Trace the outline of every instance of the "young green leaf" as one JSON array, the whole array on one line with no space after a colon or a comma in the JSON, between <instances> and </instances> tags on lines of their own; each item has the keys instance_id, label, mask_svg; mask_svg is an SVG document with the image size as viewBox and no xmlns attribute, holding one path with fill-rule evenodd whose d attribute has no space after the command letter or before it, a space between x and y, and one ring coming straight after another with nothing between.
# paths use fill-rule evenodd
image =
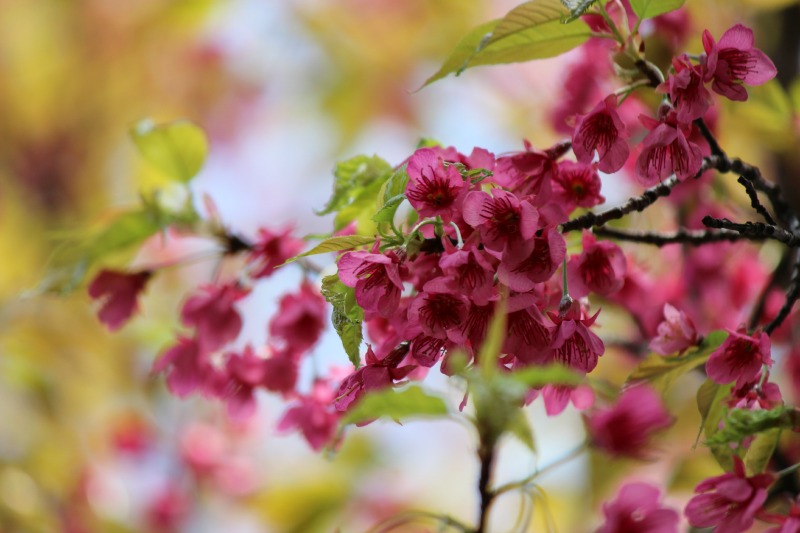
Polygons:
<instances>
[{"instance_id":1,"label":"young green leaf","mask_svg":"<svg viewBox=\"0 0 800 533\"><path fill-rule=\"evenodd\" d=\"M514 9L501 19L488 22L474 29L458 43L455 49L439 70L424 83L423 87L452 73L459 74L467 68L476 66L519 62L556 56L570 50L586 41L591 35L591 29L582 21L578 20L568 25L562 24L562 18L570 16L570 11L558 0L534 0L523 4Z\"/></svg>"},{"instance_id":2,"label":"young green leaf","mask_svg":"<svg viewBox=\"0 0 800 533\"><path fill-rule=\"evenodd\" d=\"M732 409L724 420L724 426L705 442L710 446L719 445L726 445L739 442L746 437L775 428L791 429L795 431L800 430L800 411L791 406L783 406L768 410Z\"/></svg>"},{"instance_id":3,"label":"young green leaf","mask_svg":"<svg viewBox=\"0 0 800 533\"><path fill-rule=\"evenodd\" d=\"M327 301L333 306L332 321L334 327L351 362L356 370L360 365L360 347L363 336L362 325L364 315L363 310L356 302L353 288L345 286L339 279L338 274L333 274L323 278L321 286L321 292Z\"/></svg>"},{"instance_id":4,"label":"young green leaf","mask_svg":"<svg viewBox=\"0 0 800 533\"><path fill-rule=\"evenodd\" d=\"M647 380L657 391L664 393L679 377L705 363L710 355L727 337L727 333L723 331L715 331L707 336L697 350L681 356L671 356L665 357L654 353L647 356L634 370L627 379L628 382Z\"/></svg>"},{"instance_id":5,"label":"young green leaf","mask_svg":"<svg viewBox=\"0 0 800 533\"><path fill-rule=\"evenodd\" d=\"M392 170L391 165L380 157L360 155L339 163L334 170L334 189L331 197L325 207L316 214L323 215L339 211L352 202L363 188L377 181L382 181Z\"/></svg>"},{"instance_id":6,"label":"young green leaf","mask_svg":"<svg viewBox=\"0 0 800 533\"><path fill-rule=\"evenodd\" d=\"M630 0L631 7L640 20L650 18L678 9L684 4L685 0Z\"/></svg>"},{"instance_id":7,"label":"young green leaf","mask_svg":"<svg viewBox=\"0 0 800 533\"><path fill-rule=\"evenodd\" d=\"M781 428L773 428L757 435L750 444L745 455L744 460L747 475L750 476L764 472L775 450L779 440L781 432Z\"/></svg>"},{"instance_id":8,"label":"young green leaf","mask_svg":"<svg viewBox=\"0 0 800 533\"><path fill-rule=\"evenodd\" d=\"M562 4L566 6L569 10L569 15L563 19L564 24L571 22L585 13L597 0L561 0Z\"/></svg>"},{"instance_id":9,"label":"young green leaf","mask_svg":"<svg viewBox=\"0 0 800 533\"><path fill-rule=\"evenodd\" d=\"M293 262L300 258L325 253L347 250L374 243L375 237L356 235L348 235L346 236L337 236L331 237L325 240L306 252L300 254L286 261L286 264Z\"/></svg>"},{"instance_id":10,"label":"young green leaf","mask_svg":"<svg viewBox=\"0 0 800 533\"><path fill-rule=\"evenodd\" d=\"M205 134L201 128L186 120L180 120L158 125L150 120L143 120L134 126L130 131L130 135L143 158L160 171L169 179L183 183L191 181L198 173L204 164L208 150L208 142Z\"/></svg>"},{"instance_id":11,"label":"young green leaf","mask_svg":"<svg viewBox=\"0 0 800 533\"><path fill-rule=\"evenodd\" d=\"M511 372L506 377L511 380L531 388L538 388L549 384L574 386L579 384L583 381L583 377L579 374L562 365L555 364L544 366L532 366Z\"/></svg>"},{"instance_id":12,"label":"young green leaf","mask_svg":"<svg viewBox=\"0 0 800 533\"><path fill-rule=\"evenodd\" d=\"M389 388L365 394L344 416L342 420L343 425L362 422L385 417L400 421L411 418L426 417L443 417L449 414L446 402L440 397L427 393L419 385L411 385L402 389Z\"/></svg>"},{"instance_id":13,"label":"young green leaf","mask_svg":"<svg viewBox=\"0 0 800 533\"><path fill-rule=\"evenodd\" d=\"M122 254L131 253L134 247L141 244L148 238L167 226L171 221L166 213L156 213L147 208L123 212L104 224L84 230L67 238L56 247L49 261L44 278L38 287L38 291L68 294L78 287L95 264L101 260Z\"/></svg>"}]
</instances>

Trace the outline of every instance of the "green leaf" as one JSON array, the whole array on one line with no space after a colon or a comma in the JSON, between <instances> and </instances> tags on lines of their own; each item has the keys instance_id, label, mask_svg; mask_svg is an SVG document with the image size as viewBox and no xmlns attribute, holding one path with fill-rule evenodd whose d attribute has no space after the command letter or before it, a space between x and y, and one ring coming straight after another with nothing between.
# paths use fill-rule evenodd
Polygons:
<instances>
[{"instance_id":1,"label":"green leaf","mask_svg":"<svg viewBox=\"0 0 800 533\"><path fill-rule=\"evenodd\" d=\"M51 292L61 294L67 294L78 288L90 271L99 261L121 254L131 252L134 247L140 245L148 238L167 226L172 221L167 213L155 212L147 207L139 210L123 212L108 222L77 232L66 238L56 247L48 262L45 274L37 289L41 292Z\"/></svg>"},{"instance_id":2,"label":"green leaf","mask_svg":"<svg viewBox=\"0 0 800 533\"><path fill-rule=\"evenodd\" d=\"M576 19L585 13L592 4L593 4L598 0L561 0L562 4L568 8L570 13L569 15L563 19L563 23L569 23Z\"/></svg>"},{"instance_id":3,"label":"green leaf","mask_svg":"<svg viewBox=\"0 0 800 533\"><path fill-rule=\"evenodd\" d=\"M791 429L795 431L800 430L800 411L791 406L783 406L768 410L732 409L724 420L724 427L715 433L706 443L710 445L726 445L739 442L746 437L775 428Z\"/></svg>"},{"instance_id":4,"label":"green leaf","mask_svg":"<svg viewBox=\"0 0 800 533\"><path fill-rule=\"evenodd\" d=\"M630 0L631 6L640 20L650 18L678 9L684 4L685 0Z\"/></svg>"},{"instance_id":5,"label":"green leaf","mask_svg":"<svg viewBox=\"0 0 800 533\"><path fill-rule=\"evenodd\" d=\"M360 235L348 235L346 236L336 236L328 238L311 249L294 257L287 260L285 264L293 262L300 258L325 253L347 250L374 243L375 237L364 236Z\"/></svg>"},{"instance_id":6,"label":"green leaf","mask_svg":"<svg viewBox=\"0 0 800 533\"><path fill-rule=\"evenodd\" d=\"M536 447L533 434L533 431L528 419L522 409L517 409L513 417L508 424L508 431L516 437L527 447L533 452L536 453Z\"/></svg>"},{"instance_id":7,"label":"green leaf","mask_svg":"<svg viewBox=\"0 0 800 533\"><path fill-rule=\"evenodd\" d=\"M373 220L377 223L392 223L396 212L401 203L406 199L405 194L401 194L386 201L376 214L373 216Z\"/></svg>"},{"instance_id":8,"label":"green leaf","mask_svg":"<svg viewBox=\"0 0 800 533\"><path fill-rule=\"evenodd\" d=\"M483 24L474 29L457 44L455 49L437 72L425 81L423 87L452 73L459 74L467 68L477 66L518 62L557 56L585 42L591 35L591 29L582 21L578 20L568 25L562 24L561 20L571 14L559 0L535 0L524 3L511 11L503 18Z\"/></svg>"},{"instance_id":9,"label":"green leaf","mask_svg":"<svg viewBox=\"0 0 800 533\"><path fill-rule=\"evenodd\" d=\"M478 361L480 365L481 372L485 377L489 378L498 372L496 362L500 355L505 338L507 315L506 311L507 305L505 298L502 298L495 307L494 314L488 326L486 337L478 353Z\"/></svg>"},{"instance_id":10,"label":"green leaf","mask_svg":"<svg viewBox=\"0 0 800 533\"><path fill-rule=\"evenodd\" d=\"M781 428L774 428L758 434L750 444L744 458L744 462L747 475L750 476L764 472L775 450L779 440L781 432Z\"/></svg>"},{"instance_id":11,"label":"green leaf","mask_svg":"<svg viewBox=\"0 0 800 533\"><path fill-rule=\"evenodd\" d=\"M360 155L337 164L334 170L334 189L331 197L326 205L322 210L317 212L318 215L323 215L338 211L351 203L359 194L363 188L377 181L383 182L382 178L388 176L392 169L388 162L377 156L366 156Z\"/></svg>"},{"instance_id":12,"label":"green leaf","mask_svg":"<svg viewBox=\"0 0 800 533\"><path fill-rule=\"evenodd\" d=\"M364 315L363 310L358 305L355 299L354 289L346 286L339 280L338 273L322 278L321 292L328 302L333 306L332 321L334 327L351 362L356 370L360 365L361 360L360 353L360 346L363 338L362 325Z\"/></svg>"},{"instance_id":13,"label":"green leaf","mask_svg":"<svg viewBox=\"0 0 800 533\"><path fill-rule=\"evenodd\" d=\"M707 336L699 347L694 351L682 356L663 356L654 353L647 356L634 370L627 379L628 382L646 380L657 390L663 394L679 377L705 363L710 355L727 337L727 333L723 331L714 331Z\"/></svg>"},{"instance_id":14,"label":"green leaf","mask_svg":"<svg viewBox=\"0 0 800 533\"><path fill-rule=\"evenodd\" d=\"M696 397L698 408L701 418L701 423L695 445L699 439L699 437L703 430L706 421L712 408L715 404L715 400L719 402L718 393L721 386L712 380L707 378L703 384L698 389Z\"/></svg>"},{"instance_id":15,"label":"green leaf","mask_svg":"<svg viewBox=\"0 0 800 533\"><path fill-rule=\"evenodd\" d=\"M549 384L575 386L583 382L583 377L579 374L562 365L555 364L544 366L533 366L514 371L506 375L507 378L530 388L538 388Z\"/></svg>"},{"instance_id":16,"label":"green leaf","mask_svg":"<svg viewBox=\"0 0 800 533\"><path fill-rule=\"evenodd\" d=\"M149 119L140 122L130 130L130 134L141 155L148 162L172 180L184 183L191 181L201 169L205 161L208 150L208 142L205 134L201 128L185 119L157 125Z\"/></svg>"},{"instance_id":17,"label":"green leaf","mask_svg":"<svg viewBox=\"0 0 800 533\"><path fill-rule=\"evenodd\" d=\"M427 393L419 385L412 385L400 390L389 388L367 393L343 416L342 425L364 422L385 417L400 421L410 418L425 417L443 417L449 414L447 405L443 399L437 396Z\"/></svg>"}]
</instances>

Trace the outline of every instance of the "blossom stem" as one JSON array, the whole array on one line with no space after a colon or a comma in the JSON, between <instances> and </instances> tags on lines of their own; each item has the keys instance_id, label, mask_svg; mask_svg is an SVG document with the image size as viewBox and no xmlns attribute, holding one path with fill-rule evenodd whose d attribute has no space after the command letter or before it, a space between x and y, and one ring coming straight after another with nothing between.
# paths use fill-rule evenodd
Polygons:
<instances>
[{"instance_id":1,"label":"blossom stem","mask_svg":"<svg viewBox=\"0 0 800 533\"><path fill-rule=\"evenodd\" d=\"M457 237L457 249L460 249L459 250L463 248L463 242L462 235L458 226L455 222L451 221L450 224L453 227Z\"/></svg>"},{"instance_id":2,"label":"blossom stem","mask_svg":"<svg viewBox=\"0 0 800 533\"><path fill-rule=\"evenodd\" d=\"M615 38L620 45L624 45L625 41L624 37L620 33L614 22L608 14L604 7L603 2L599 2L595 5L598 7L599 13L602 17L611 30Z\"/></svg>"},{"instance_id":3,"label":"blossom stem","mask_svg":"<svg viewBox=\"0 0 800 533\"><path fill-rule=\"evenodd\" d=\"M366 533L384 533L392 530L404 525L423 520L430 520L438 522L444 526L452 527L464 533L469 533L471 528L457 520L447 515L441 515L431 512L419 510L410 510L392 516L382 521L369 529Z\"/></svg>"},{"instance_id":4,"label":"blossom stem","mask_svg":"<svg viewBox=\"0 0 800 533\"><path fill-rule=\"evenodd\" d=\"M587 443L583 442L578 446L562 457L536 471L529 476L519 481L508 483L499 487L493 491L495 496L511 491L519 489L527 489L533 481L534 481L540 476L576 458L584 452L587 447Z\"/></svg>"},{"instance_id":5,"label":"blossom stem","mask_svg":"<svg viewBox=\"0 0 800 533\"><path fill-rule=\"evenodd\" d=\"M775 473L776 477L780 478L792 473L800 469L800 463L796 463Z\"/></svg>"}]
</instances>

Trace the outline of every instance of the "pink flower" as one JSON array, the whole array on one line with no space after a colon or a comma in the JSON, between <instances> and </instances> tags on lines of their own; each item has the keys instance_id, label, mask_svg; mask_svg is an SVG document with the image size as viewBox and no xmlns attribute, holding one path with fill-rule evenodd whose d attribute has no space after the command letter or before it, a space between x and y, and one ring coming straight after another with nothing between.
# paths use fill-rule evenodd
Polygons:
<instances>
[{"instance_id":1,"label":"pink flower","mask_svg":"<svg viewBox=\"0 0 800 533\"><path fill-rule=\"evenodd\" d=\"M760 372L753 381L746 383L741 387L734 387L726 403L732 408L746 409L751 410L765 409L769 410L783 405L783 401L779 386L777 384L768 381L769 375L762 384Z\"/></svg>"},{"instance_id":2,"label":"pink flower","mask_svg":"<svg viewBox=\"0 0 800 533\"><path fill-rule=\"evenodd\" d=\"M326 301L317 288L304 280L298 293L288 294L281 298L278 311L271 321L269 327L270 336L282 339L293 352L301 353L312 347L318 340L325 327L327 319Z\"/></svg>"},{"instance_id":3,"label":"pink flower","mask_svg":"<svg viewBox=\"0 0 800 533\"><path fill-rule=\"evenodd\" d=\"M505 253L497 271L498 279L512 290L519 292L527 292L533 289L537 283L541 283L550 279L562 263L566 253L566 244L562 235L552 227L543 229L542 234L534 237L532 250L521 249L511 250Z\"/></svg>"},{"instance_id":4,"label":"pink flower","mask_svg":"<svg viewBox=\"0 0 800 533\"><path fill-rule=\"evenodd\" d=\"M284 263L292 257L300 253L304 247L304 241L292 236L292 228L287 227L280 232L275 232L262 228L258 232L258 238L248 254L247 260L252 269L250 274L254 278L268 277L274 272L275 268Z\"/></svg>"},{"instance_id":5,"label":"pink flower","mask_svg":"<svg viewBox=\"0 0 800 533\"><path fill-rule=\"evenodd\" d=\"M703 65L693 66L686 53L673 59L674 74L670 75L667 81L659 87L660 91L668 93L677 110L677 119L679 123L689 123L698 118L702 117L710 106L711 96L703 83L703 78L705 74L705 69Z\"/></svg>"},{"instance_id":6,"label":"pink flower","mask_svg":"<svg viewBox=\"0 0 800 533\"><path fill-rule=\"evenodd\" d=\"M144 271L127 273L108 270L103 270L93 279L88 288L88 293L92 299L101 301L101 307L98 313L98 317L111 332L120 328L139 309L137 300L153 273L149 271Z\"/></svg>"},{"instance_id":7,"label":"pink flower","mask_svg":"<svg viewBox=\"0 0 800 533\"><path fill-rule=\"evenodd\" d=\"M154 361L153 372L161 372L168 369L167 384L171 392L181 397L185 396L192 392L202 384L206 377L213 369L206 359L198 344L194 339L179 336L177 345L170 348Z\"/></svg>"},{"instance_id":8,"label":"pink flower","mask_svg":"<svg viewBox=\"0 0 800 533\"><path fill-rule=\"evenodd\" d=\"M592 444L609 455L638 458L645 458L652 435L658 431L668 427L673 423L673 419L665 408L659 395L646 385L637 385L624 391L613 406L599 410L587 417L587 428Z\"/></svg>"},{"instance_id":9,"label":"pink flower","mask_svg":"<svg viewBox=\"0 0 800 533\"><path fill-rule=\"evenodd\" d=\"M592 111L578 119L573 136L573 152L580 163L588 164L592 162L596 151L599 157L599 168L602 172L611 173L618 171L623 167L629 155L628 136L627 129L617 113L617 96L612 94L596 105Z\"/></svg>"},{"instance_id":10,"label":"pink flower","mask_svg":"<svg viewBox=\"0 0 800 533\"><path fill-rule=\"evenodd\" d=\"M545 385L540 391L543 399L546 412L548 416L555 416L563 412L567 405L571 402L577 410L582 411L589 408L594 404L595 398L594 392L590 386L584 385L579 385L575 387L554 385Z\"/></svg>"},{"instance_id":11,"label":"pink flower","mask_svg":"<svg viewBox=\"0 0 800 533\"><path fill-rule=\"evenodd\" d=\"M570 213L577 207L592 207L602 203L606 200L600 193L601 181L597 173L597 166L593 164L576 163L568 161L564 161L558 164L558 172L553 175L553 190L554 200L559 203L564 212Z\"/></svg>"},{"instance_id":12,"label":"pink flower","mask_svg":"<svg viewBox=\"0 0 800 533\"><path fill-rule=\"evenodd\" d=\"M738 456L733 455L734 471L715 477L704 480L695 489L696 495L687 504L684 513L691 525L702 528L715 526L714 533L737 533L748 530L753 525L756 513L760 510L767 498L767 488L775 481L775 476L767 473L747 477L743 462Z\"/></svg>"},{"instance_id":13,"label":"pink flower","mask_svg":"<svg viewBox=\"0 0 800 533\"><path fill-rule=\"evenodd\" d=\"M525 150L497 158L493 179L494 182L503 187L514 191L519 194L539 194L542 190L547 188L551 175L556 169L556 159L562 155L557 147L545 151L535 150L527 140L524 141Z\"/></svg>"},{"instance_id":14,"label":"pink flower","mask_svg":"<svg viewBox=\"0 0 800 533\"><path fill-rule=\"evenodd\" d=\"M191 506L191 500L188 494L175 483L171 481L155 493L153 499L147 502L144 512L144 517L148 530L157 533L162 533L177 531L189 514Z\"/></svg>"},{"instance_id":15,"label":"pink flower","mask_svg":"<svg viewBox=\"0 0 800 533\"><path fill-rule=\"evenodd\" d=\"M589 373L596 367L599 358L604 352L604 345L601 339L589 329L596 321L599 311L592 317L582 318L583 312L577 302L563 316L551 314L549 316L556 326L549 349L545 352L544 363L560 363L582 373Z\"/></svg>"},{"instance_id":16,"label":"pink flower","mask_svg":"<svg viewBox=\"0 0 800 533\"><path fill-rule=\"evenodd\" d=\"M338 260L339 276L342 283L349 287L355 288L356 302L368 313L376 313L387 318L393 315L397 310L403 285L399 269L400 260L394 252L389 252L385 254L362 251L344 253Z\"/></svg>"},{"instance_id":17,"label":"pink flower","mask_svg":"<svg viewBox=\"0 0 800 533\"><path fill-rule=\"evenodd\" d=\"M195 328L199 347L204 351L213 351L218 349L237 338L243 325L242 318L234 307L234 303L246 296L250 292L236 284L227 284L223 285L206 285L200 288L198 292L187 300L183 306L181 314L181 320L184 325Z\"/></svg>"},{"instance_id":18,"label":"pink flower","mask_svg":"<svg viewBox=\"0 0 800 533\"><path fill-rule=\"evenodd\" d=\"M468 312L468 301L466 297L450 290L442 278L438 278L428 282L425 286L424 291L417 295L408 309L409 327L413 328L418 327L425 335L439 339L448 339L448 330L459 330Z\"/></svg>"},{"instance_id":19,"label":"pink flower","mask_svg":"<svg viewBox=\"0 0 800 533\"><path fill-rule=\"evenodd\" d=\"M372 350L371 346L368 346L366 357L366 364L344 379L337 390L334 402L335 409L341 412L345 411L368 391L379 390L392 386L394 382L403 379L416 369L416 365L409 365L397 368L408 352L408 345L403 345L398 349L392 352L382 359L378 359Z\"/></svg>"},{"instance_id":20,"label":"pink flower","mask_svg":"<svg viewBox=\"0 0 800 533\"><path fill-rule=\"evenodd\" d=\"M543 356L548 350L552 344L553 327L549 325L536 303L534 296L528 293L514 295L509 298L507 310L507 332L504 344L503 351L516 357L523 365L540 363Z\"/></svg>"},{"instance_id":21,"label":"pink flower","mask_svg":"<svg viewBox=\"0 0 800 533\"><path fill-rule=\"evenodd\" d=\"M421 217L430 217L441 216L446 223L451 220L457 199L467 191L469 185L462 177L457 168L452 165L445 166L441 158L437 156L435 151L430 148L421 148L414 153L409 160L407 168L409 179L406 192L406 196L410 203L418 212Z\"/></svg>"},{"instance_id":22,"label":"pink flower","mask_svg":"<svg viewBox=\"0 0 800 533\"><path fill-rule=\"evenodd\" d=\"M753 48L754 38L752 30L744 25L737 24L725 32L717 44L709 32L705 29L702 39L704 48L707 55L705 81L713 80L712 89L719 94L725 96L734 101L745 101L748 97L747 91L741 84L754 85L761 85L775 77L777 71L772 61L759 49Z\"/></svg>"},{"instance_id":23,"label":"pink flower","mask_svg":"<svg viewBox=\"0 0 800 533\"><path fill-rule=\"evenodd\" d=\"M311 394L299 397L298 402L288 409L278 423L277 428L278 432L288 432L294 430L299 430L309 444L315 451L319 451L334 438L340 414L331 407L334 395L327 381L318 379L314 384Z\"/></svg>"},{"instance_id":24,"label":"pink flower","mask_svg":"<svg viewBox=\"0 0 800 533\"><path fill-rule=\"evenodd\" d=\"M670 355L682 352L693 345L697 344L699 338L693 322L686 315L683 311L680 311L668 303L665 303L663 312L665 320L658 325L657 332L657 336L650 343L650 348L661 355Z\"/></svg>"},{"instance_id":25,"label":"pink flower","mask_svg":"<svg viewBox=\"0 0 800 533\"><path fill-rule=\"evenodd\" d=\"M717 383L724 384L736 381L736 386L741 387L746 383L754 380L760 372L763 365L771 366L772 362L770 355L770 338L765 332L757 332L750 336L745 334L744 329L738 331L728 330L729 335L720 347L711 354L706 364L706 370L709 377Z\"/></svg>"},{"instance_id":26,"label":"pink flower","mask_svg":"<svg viewBox=\"0 0 800 533\"><path fill-rule=\"evenodd\" d=\"M614 243L607 241L598 242L592 233L584 231L582 237L582 244L583 250L581 254L571 256L567 266L568 286L571 295L577 299L592 293L607 296L619 290L624 285L627 262L621 249Z\"/></svg>"},{"instance_id":27,"label":"pink flower","mask_svg":"<svg viewBox=\"0 0 800 533\"><path fill-rule=\"evenodd\" d=\"M535 207L526 200L520 200L515 194L499 189L494 189L491 195L482 191L472 191L466 197L463 208L463 216L466 223L479 230L484 244L488 249L502 252L507 245L516 245L533 238L537 229L538 213Z\"/></svg>"},{"instance_id":28,"label":"pink flower","mask_svg":"<svg viewBox=\"0 0 800 533\"><path fill-rule=\"evenodd\" d=\"M628 483L621 488L615 500L603 505L603 512L606 520L596 533L678 533L679 514L674 509L663 507L660 503L660 491L654 486L644 483Z\"/></svg>"},{"instance_id":29,"label":"pink flower","mask_svg":"<svg viewBox=\"0 0 800 533\"><path fill-rule=\"evenodd\" d=\"M676 111L668 111L666 116L659 122L644 115L640 115L640 120L650 131L644 139L642 150L636 161L636 176L646 185L653 185L674 173L681 180L686 180L695 176L702 166L702 154L700 148L695 144L687 140L691 131L691 125L678 124Z\"/></svg>"},{"instance_id":30,"label":"pink flower","mask_svg":"<svg viewBox=\"0 0 800 533\"><path fill-rule=\"evenodd\" d=\"M474 302L480 305L485 305L494 293L494 276L493 259L485 252L469 241L459 250L454 248L448 238L443 239L445 250L439 261L439 265L445 275L444 282L454 291L460 292Z\"/></svg>"}]
</instances>

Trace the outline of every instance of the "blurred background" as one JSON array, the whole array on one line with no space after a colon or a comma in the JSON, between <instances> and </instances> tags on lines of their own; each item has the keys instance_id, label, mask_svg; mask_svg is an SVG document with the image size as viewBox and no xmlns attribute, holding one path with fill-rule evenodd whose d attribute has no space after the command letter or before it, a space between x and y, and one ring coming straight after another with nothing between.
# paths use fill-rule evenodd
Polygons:
<instances>
[{"instance_id":1,"label":"blurred background","mask_svg":"<svg viewBox=\"0 0 800 533\"><path fill-rule=\"evenodd\" d=\"M396 165L408 156L423 136L468 152L477 145L498 153L522 149L524 138L541 148L563 137L549 112L564 96L560 86L580 54L525 64L475 69L415 92L469 29L512 8L516 2L480 0L223 0L0 0L0 309L0 532L357 532L400 510L420 507L473 521L476 507L474 437L467 427L452 422L382 423L350 432L339 454L329 457L316 454L298 436L277 434L273 427L285 408L274 398L259 398L259 414L247 423L231 423L221 406L199 398L177 401L150 371L153 359L173 338L184 292L209 277L209 264L161 278L147 290L142 315L115 335L99 324L84 288L67 297L32 295L59 234L104 220L109 212L134 204L149 175L128 137L128 128L147 116L159 121L188 118L206 129L211 145L209 159L193 186L197 197L212 196L226 225L250 236L261 226L276 228L292 223L300 235L330 231L330 221L313 216L330 194L333 163L358 153L377 154ZM684 47L698 53L700 31L707 26L716 37L737 21L755 25L758 43L778 64L780 81L753 95L748 107L733 111L722 108L720 121L736 128L737 138L721 136L730 152L757 162L779 152L772 164L797 169L797 85L800 3L788 0L689 0L685 22L692 28ZM599 522L599 502L614 489L592 490L591 461L582 458L545 479L550 508L560 531L586 531ZM559 457L583 438L579 414L572 412L548 421L537 403L530 409L541 452L533 458L520 443L508 442L497 471L498 482L513 480ZM300 279L289 271L271 278L244 307L247 337L262 343L276 300ZM500 532L513 526L520 501L499 501L493 518ZM347 365L338 340L329 336L316 348L325 364ZM703 463L675 485L679 500L712 466ZM683 464L660 462L649 466L639 475L657 481ZM637 186L632 183L603 184L612 205ZM654 50L669 50L682 31L660 34L653 27ZM434 380L457 404L460 392ZM188 249L203 249L204 243L186 243Z\"/></svg>"}]
</instances>

